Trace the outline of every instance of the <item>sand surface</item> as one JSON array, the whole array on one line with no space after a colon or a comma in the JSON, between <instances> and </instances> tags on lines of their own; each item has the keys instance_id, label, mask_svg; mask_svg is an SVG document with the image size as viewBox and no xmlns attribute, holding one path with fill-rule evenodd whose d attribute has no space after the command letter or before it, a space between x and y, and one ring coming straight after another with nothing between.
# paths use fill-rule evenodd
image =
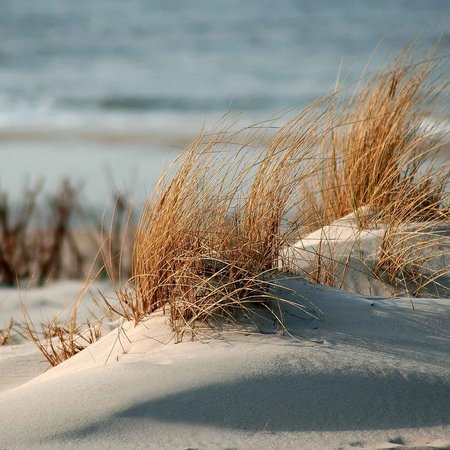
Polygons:
<instances>
[{"instance_id":1,"label":"sand surface","mask_svg":"<svg viewBox=\"0 0 450 450\"><path fill-rule=\"evenodd\" d=\"M382 271L378 272L376 268L380 259L384 236L387 231L386 225L380 222L376 228L362 229L358 226L355 214L352 213L307 235L282 251L279 260L279 267L289 270L301 276L319 280L343 290L360 294L390 297L395 296L408 296L414 293L418 285L406 282L400 276L396 284L388 281ZM450 298L450 275L444 271L450 266L450 223L425 224L417 223L402 227L397 232L397 243L394 248L401 254L403 247L413 247L416 252L411 260L420 266L421 271L429 271L428 279L437 282L424 282L424 287L419 290L420 296L446 298ZM369 211L359 212L370 220L375 215ZM443 274L436 278L431 273ZM395 252L391 256L395 258Z\"/></svg>"},{"instance_id":2,"label":"sand surface","mask_svg":"<svg viewBox=\"0 0 450 450\"><path fill-rule=\"evenodd\" d=\"M306 297L320 310L322 319L313 319L292 308L284 311L291 336L284 335L270 324L261 325L259 334L246 325L217 332L198 341L175 344L166 317L156 314L138 327L125 323L70 360L19 386L21 379L2 387L0 398L0 448L222 448L393 448L403 443L403 448L447 448L450 444L450 302L443 299L414 299L414 311L410 299L389 299L351 294L293 279L283 282L298 293L294 297L301 303ZM15 349L22 354L22 366L16 364L17 373L27 372L25 361L32 367L37 367L36 353L19 344ZM0 369L7 367L8 348L0 351Z\"/></svg>"}]
</instances>

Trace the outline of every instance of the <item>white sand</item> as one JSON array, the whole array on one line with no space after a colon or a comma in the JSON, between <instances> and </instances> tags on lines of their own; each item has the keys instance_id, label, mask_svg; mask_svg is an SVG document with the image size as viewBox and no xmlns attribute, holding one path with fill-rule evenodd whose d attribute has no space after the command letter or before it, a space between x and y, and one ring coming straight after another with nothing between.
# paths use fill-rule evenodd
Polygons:
<instances>
[{"instance_id":1,"label":"white sand","mask_svg":"<svg viewBox=\"0 0 450 450\"><path fill-rule=\"evenodd\" d=\"M6 328L11 318L18 323L22 322L24 318L20 306L21 302L25 305L29 315L34 324L38 329L41 322L46 323L55 318L62 322L67 318L71 307L84 285L82 281L71 280L54 282L45 287L21 288L21 289L0 287L0 330ZM0 392L19 385L39 375L48 369L48 364L32 343L26 342L23 336L13 330L11 334L12 338L12 345L0 346ZM92 300L88 293L79 309L79 321L82 322L85 318L91 317L91 313L102 315ZM92 287L92 292L99 288L106 293L111 290L109 284L96 282ZM105 324L105 329L110 325Z\"/></svg>"},{"instance_id":2,"label":"white sand","mask_svg":"<svg viewBox=\"0 0 450 450\"><path fill-rule=\"evenodd\" d=\"M317 270L318 265L321 264L321 278L333 272L332 286L346 290L344 291L359 293L365 295L390 296L397 296L406 295L414 290L414 286L401 282L394 286L388 283L381 273L375 275L375 268L380 258L381 252L381 247L386 228L381 224L375 229L359 229L354 212L347 216L306 236L284 250L280 256L279 267L303 276L307 276ZM433 225L413 224L402 228L398 236L399 243L397 248L414 245L416 249L423 248L419 253L423 258L419 259L416 254L416 262L426 269L434 271L450 266L450 223L440 223ZM450 278L447 274L437 279L439 284L430 283L426 288L420 291L420 295L444 297L450 298ZM370 217L370 212L361 211L365 216ZM432 241L432 246L425 246Z\"/></svg>"},{"instance_id":3,"label":"white sand","mask_svg":"<svg viewBox=\"0 0 450 450\"><path fill-rule=\"evenodd\" d=\"M284 307L286 323L291 335L284 335L270 322L258 321L259 333L247 323L212 334L199 341L176 344L165 316L157 313L138 326L126 323L60 366L50 369L34 347L15 336L15 345L0 348L0 448L200 448L318 448L450 448L450 299L429 299L387 298L402 291L373 278L369 267L377 258L384 229L359 231L351 215L301 240L283 254L284 266L301 274L310 270L319 250L342 262L346 270L337 275L336 284L347 290L364 294L349 293L291 278L281 282L295 292L288 299L301 303L307 300L314 304L321 319L313 319L293 307ZM0 289L0 329L12 317L20 319L19 300L25 301L34 322L49 320L65 306L65 313L81 286L80 282L59 282L42 289L36 288L20 293L14 289ZM81 319L96 307L88 300L81 308ZM436 264L445 267L450 257L445 251ZM448 246L448 233L444 233L442 246Z\"/></svg>"},{"instance_id":4,"label":"white sand","mask_svg":"<svg viewBox=\"0 0 450 450\"><path fill-rule=\"evenodd\" d=\"M23 303L27 310L32 321L37 324L41 322L46 323L56 317L63 321L69 313L71 307L76 299L78 294L84 288L84 282L78 280L62 281L53 282L45 287L35 287L27 288L26 286L19 289L6 287L0 287L0 329L5 328L11 318L17 321L23 321L23 315L20 308L20 304ZM85 300L81 305L79 312L79 316L81 321L90 316L90 311L99 313L98 309L92 301L89 293L85 295ZM91 286L91 290L94 294L98 288L108 294L111 290L109 284L105 282L97 282Z\"/></svg>"},{"instance_id":5,"label":"white sand","mask_svg":"<svg viewBox=\"0 0 450 450\"><path fill-rule=\"evenodd\" d=\"M356 448L361 447L394 448L396 444L383 445L389 440L397 440L412 448L434 441L436 446L450 446L450 301L439 299L414 299L414 311L409 299L366 298L291 279L285 283L313 302L323 312L324 320L293 317L294 310L286 311L287 324L292 332L307 338L299 342L288 336L283 337L270 326L264 327L264 334L250 334L243 328L220 333L207 340L174 344L165 317L156 315L135 328L127 324L124 332L114 331L72 359L21 386L0 392L0 448L176 448Z\"/></svg>"}]
</instances>

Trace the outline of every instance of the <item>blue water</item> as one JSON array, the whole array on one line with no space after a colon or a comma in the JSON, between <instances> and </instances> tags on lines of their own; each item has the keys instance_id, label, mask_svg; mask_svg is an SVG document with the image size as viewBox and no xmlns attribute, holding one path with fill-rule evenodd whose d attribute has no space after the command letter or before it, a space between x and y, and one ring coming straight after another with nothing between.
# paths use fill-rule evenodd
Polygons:
<instances>
[{"instance_id":1,"label":"blue water","mask_svg":"<svg viewBox=\"0 0 450 450\"><path fill-rule=\"evenodd\" d=\"M93 173L109 163L119 184L124 183L133 165L138 165L142 173L142 186L152 184L164 161L174 159L180 141L192 135L205 123L213 121L229 110L243 112L249 121L269 117L286 108L299 108L315 97L333 87L341 64L348 83L358 78L374 49L380 44L373 58L373 66L390 60L406 45L417 38L426 49L441 38L440 50L442 54L450 54L450 0L379 0L375 1L323 0L129 0L0 0L0 187L15 187L31 170L34 177L42 175L55 180L67 173L85 180L87 192L100 198L105 194ZM118 134L132 137L118 141L113 138Z\"/></svg>"}]
</instances>

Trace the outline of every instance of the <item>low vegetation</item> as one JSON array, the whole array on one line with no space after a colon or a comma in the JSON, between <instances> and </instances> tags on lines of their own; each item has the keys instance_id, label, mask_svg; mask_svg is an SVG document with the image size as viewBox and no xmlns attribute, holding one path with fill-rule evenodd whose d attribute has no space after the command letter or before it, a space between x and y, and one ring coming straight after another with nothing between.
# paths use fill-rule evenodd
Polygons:
<instances>
[{"instance_id":1,"label":"low vegetation","mask_svg":"<svg viewBox=\"0 0 450 450\"><path fill-rule=\"evenodd\" d=\"M377 211L376 220L389 222L394 219L408 221L447 220L449 216L448 189L449 171L437 166L436 152L447 142L440 140L434 132L434 126L424 127L424 119L438 112L443 99L439 95L448 86L448 79L430 81L441 61L433 58L418 62L414 60L414 53L407 51L390 67L375 74L347 100L333 103L331 122L326 135L320 144L320 153L323 163L315 174L314 181L307 191L305 211L312 211L312 224L317 214L321 225L325 225L350 213L368 206ZM370 224L361 222L360 227L374 226Z\"/></svg>"},{"instance_id":2,"label":"low vegetation","mask_svg":"<svg viewBox=\"0 0 450 450\"><path fill-rule=\"evenodd\" d=\"M75 301L69 313L68 320L62 321L56 318L47 323L41 323L39 327L34 324L26 308L22 304L22 309L24 321L16 327L17 331L36 345L38 349L51 366L56 366L80 352L90 344L100 339L102 332L102 320L94 318L91 320L87 319L84 323L78 324L78 310L81 302L89 287L87 283Z\"/></svg>"},{"instance_id":3,"label":"low vegetation","mask_svg":"<svg viewBox=\"0 0 450 450\"><path fill-rule=\"evenodd\" d=\"M77 189L66 179L55 194L49 196L42 202L38 201L42 188L41 184L25 190L22 204L15 215L6 193L0 193L0 282L9 286L13 286L25 279L34 279L39 285L43 285L49 278L57 278L61 275L63 268L63 250L65 245L70 251L73 269L64 275L80 275L84 261L72 231L71 223L78 206L77 201Z\"/></svg>"},{"instance_id":4,"label":"low vegetation","mask_svg":"<svg viewBox=\"0 0 450 450\"><path fill-rule=\"evenodd\" d=\"M285 266L280 255L297 240L351 213L355 214L358 230L381 227L385 230L377 262L370 269L374 275L390 283L404 283L413 295L448 276L449 268L426 263L449 249L441 241L447 234L435 231L449 223L449 167L439 160L438 150L444 145L430 127L423 126L424 119L439 111L440 95L449 82L432 76L441 61L433 57L417 62L409 49L390 67L361 81L351 96L338 90L318 100L273 133L274 122L263 124L238 132L226 127L201 133L173 168L163 175L144 208L134 235L131 275L126 283L116 283L117 301L104 300L112 314L138 323L158 309L164 309L179 339L220 321L233 321L237 315L268 317L283 329L282 303L289 303L313 316L315 308L307 302L291 301L290 293L279 285ZM98 336L89 325L86 336L73 324L67 329L50 324L45 331L48 345L44 348L34 328L28 324L28 333L52 365L58 362L47 352L62 354L62 360L83 348L80 339L91 341ZM345 274L350 260L334 259L326 236L314 257L316 262L308 275L312 282L335 285L338 271ZM124 246L112 230L104 241L105 264L113 282L118 280L122 263L114 266ZM60 343L57 350L51 345L56 337ZM432 238L417 241L425 233ZM127 217L122 206L120 216Z\"/></svg>"},{"instance_id":5,"label":"low vegetation","mask_svg":"<svg viewBox=\"0 0 450 450\"><path fill-rule=\"evenodd\" d=\"M11 331L15 322L11 318L6 328L2 330L1 328L0 331L0 347L4 345L6 345L10 343L11 339Z\"/></svg>"},{"instance_id":6,"label":"low vegetation","mask_svg":"<svg viewBox=\"0 0 450 450\"><path fill-rule=\"evenodd\" d=\"M400 253L389 243L391 230L399 230L416 222L429 227L449 220L448 186L449 168L437 163L435 154L441 143L423 124L423 117L438 108L439 95L447 82L439 79L431 82L431 75L440 61L433 58L417 63L408 50L389 68L373 76L348 99L337 92L314 103L271 136L265 137L259 128L242 134L225 131L201 134L186 152L174 177L162 180L144 210L135 238L133 275L119 297L122 315L137 322L159 308L167 309L175 330L185 330L219 315L230 319L236 310L255 304L270 308L280 250L308 232L354 212L360 228L387 226L381 260L374 269L374 276L387 270L389 282L401 274L412 273L411 266L421 270L415 250L422 255L423 246L410 245L407 252ZM322 261L311 275L314 281L331 284L338 261ZM436 274L430 274L424 283L415 276L416 290L436 279ZM376 212L370 220L357 213L365 208ZM426 245L428 255L436 241L428 240Z\"/></svg>"},{"instance_id":7,"label":"low vegetation","mask_svg":"<svg viewBox=\"0 0 450 450\"><path fill-rule=\"evenodd\" d=\"M110 220L106 223L105 215L102 219L88 214L81 206L82 201L79 190L68 180L64 180L54 193L44 195L42 182L24 190L20 205L13 205L6 192L0 192L0 283L7 286L14 286L21 283L43 286L47 281L62 278L86 278L99 248L109 270L104 272L107 277L116 277L120 275L128 278L131 274L131 250L134 231L133 212L131 202L124 194L113 192L112 196L114 205ZM102 258L97 258L97 268L103 266Z\"/></svg>"}]
</instances>

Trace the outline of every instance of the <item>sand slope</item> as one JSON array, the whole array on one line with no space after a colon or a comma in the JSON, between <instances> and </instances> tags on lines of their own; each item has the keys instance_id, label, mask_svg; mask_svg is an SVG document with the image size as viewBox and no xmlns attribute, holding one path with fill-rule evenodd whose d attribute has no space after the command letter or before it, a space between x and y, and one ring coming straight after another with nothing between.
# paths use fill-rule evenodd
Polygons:
<instances>
[{"instance_id":1,"label":"sand slope","mask_svg":"<svg viewBox=\"0 0 450 450\"><path fill-rule=\"evenodd\" d=\"M165 317L157 315L135 328L127 324L124 332L114 331L66 363L17 388L0 393L0 447L11 448L298 448L380 447L390 439L410 445L425 444L439 439L442 446L450 439L450 306L447 300L414 300L415 311L409 299L366 298L291 279L284 282L315 304L322 311L324 319L299 318L296 310L285 311L288 325L294 336L304 336L300 342L266 326L263 334L254 334L244 327L216 334L212 339L174 344Z\"/></svg>"},{"instance_id":2,"label":"sand slope","mask_svg":"<svg viewBox=\"0 0 450 450\"><path fill-rule=\"evenodd\" d=\"M388 228L382 223L376 228L362 229L358 226L354 212L307 235L282 251L279 260L279 268L287 270L305 277L317 277L323 282L322 278L328 278L326 284L348 291L365 295L392 296L406 295L413 292L417 286L400 279L396 285L389 283L383 273L376 273L376 266L380 259L383 240ZM442 297L450 298L450 275L444 271L450 266L450 222L424 224L418 223L406 225L398 229L394 247L401 255L403 248L410 248L411 261L418 266L423 273L434 279L431 273L442 275L436 278L437 283L430 283L419 291L421 296ZM358 212L369 220L375 215L368 210ZM320 275L316 274L320 264Z\"/></svg>"}]
</instances>

